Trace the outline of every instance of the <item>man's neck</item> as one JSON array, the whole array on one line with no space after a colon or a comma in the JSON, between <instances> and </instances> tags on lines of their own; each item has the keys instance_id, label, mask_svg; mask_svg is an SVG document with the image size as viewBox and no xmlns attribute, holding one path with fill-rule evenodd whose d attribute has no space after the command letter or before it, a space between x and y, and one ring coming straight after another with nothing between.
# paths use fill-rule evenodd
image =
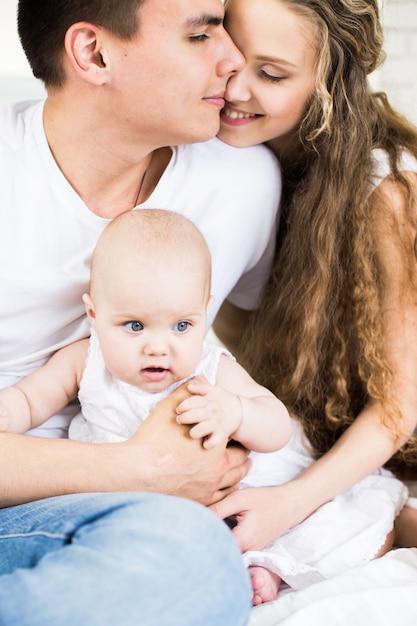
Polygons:
<instances>
[{"instance_id":1,"label":"man's neck","mask_svg":"<svg viewBox=\"0 0 417 626\"><path fill-rule=\"evenodd\" d=\"M151 194L168 163L171 155L171 149L156 150L149 146L131 145L121 142L115 135L109 122L101 121L97 116L85 117L72 107L65 107L65 100L58 97L49 97L45 103L44 116L45 133L52 153L58 166L68 181L90 210L101 217L112 218L142 202Z\"/></svg>"}]
</instances>

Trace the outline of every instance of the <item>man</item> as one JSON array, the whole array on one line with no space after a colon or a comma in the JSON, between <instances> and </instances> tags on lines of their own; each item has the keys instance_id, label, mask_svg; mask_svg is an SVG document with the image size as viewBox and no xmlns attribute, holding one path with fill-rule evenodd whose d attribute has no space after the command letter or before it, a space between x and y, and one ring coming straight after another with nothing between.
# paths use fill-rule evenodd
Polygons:
<instances>
[{"instance_id":1,"label":"man","mask_svg":"<svg viewBox=\"0 0 417 626\"><path fill-rule=\"evenodd\" d=\"M2 190L0 236L0 334L0 384L7 386L45 361L56 349L88 334L81 296L87 289L90 257L96 241L108 220L134 207L169 208L188 215L205 234L213 257L214 316L227 296L229 308L244 318L255 304L269 270L280 177L275 162L265 149L235 150L216 140L205 142L217 133L226 81L244 62L223 28L223 3L219 0L80 0L76 2L19 0L19 36L35 75L45 82L48 96L45 103L15 105L0 112ZM128 443L92 446L56 437L63 434L75 407L53 419L39 436L2 435L0 439L1 503L0 522L0 624L139 623L145 625L245 624L250 606L250 587L237 550L224 524L199 504L143 492L177 495L205 504L214 503L234 487L249 469L245 452L233 448L204 451L175 422L173 409L184 390L161 405Z\"/></svg>"}]
</instances>

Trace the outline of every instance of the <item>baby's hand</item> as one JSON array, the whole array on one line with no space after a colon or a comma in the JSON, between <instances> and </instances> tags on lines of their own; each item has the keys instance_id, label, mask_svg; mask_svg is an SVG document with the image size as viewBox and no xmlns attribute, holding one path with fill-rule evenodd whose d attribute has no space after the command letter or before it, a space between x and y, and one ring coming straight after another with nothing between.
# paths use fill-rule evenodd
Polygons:
<instances>
[{"instance_id":1,"label":"baby's hand","mask_svg":"<svg viewBox=\"0 0 417 626\"><path fill-rule=\"evenodd\" d=\"M202 376L196 376L188 382L188 389L193 395L182 402L177 408L177 422L181 424L195 425L190 429L190 437L203 440L203 446L207 449L212 448L222 443L227 439L239 428L242 418L241 404L239 397L226 391L217 385L212 385Z\"/></svg>"}]
</instances>

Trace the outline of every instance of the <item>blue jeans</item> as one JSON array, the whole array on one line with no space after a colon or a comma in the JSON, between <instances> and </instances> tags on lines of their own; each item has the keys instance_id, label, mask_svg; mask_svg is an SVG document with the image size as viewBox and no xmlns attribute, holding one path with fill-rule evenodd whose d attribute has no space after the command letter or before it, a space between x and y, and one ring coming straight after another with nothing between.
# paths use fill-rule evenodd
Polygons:
<instances>
[{"instance_id":1,"label":"blue jeans","mask_svg":"<svg viewBox=\"0 0 417 626\"><path fill-rule=\"evenodd\" d=\"M115 626L246 626L251 606L251 585L238 548L227 526L206 508L188 500L156 494L82 494L57 497L0 510L0 626L7 626Z\"/></svg>"}]
</instances>

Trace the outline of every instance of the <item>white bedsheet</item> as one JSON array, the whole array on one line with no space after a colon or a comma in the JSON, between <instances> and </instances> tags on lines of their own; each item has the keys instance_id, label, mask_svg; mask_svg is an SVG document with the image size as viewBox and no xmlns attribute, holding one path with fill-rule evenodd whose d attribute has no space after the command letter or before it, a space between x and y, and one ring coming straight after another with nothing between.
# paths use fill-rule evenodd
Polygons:
<instances>
[{"instance_id":1,"label":"white bedsheet","mask_svg":"<svg viewBox=\"0 0 417 626\"><path fill-rule=\"evenodd\" d=\"M417 548L392 550L382 557L330 579L313 585L300 591L287 591L275 601L253 608L248 626L417 626ZM409 506L417 509L417 482L411 482L407 484L411 496L408 501Z\"/></svg>"},{"instance_id":2,"label":"white bedsheet","mask_svg":"<svg viewBox=\"0 0 417 626\"><path fill-rule=\"evenodd\" d=\"M312 585L304 590L287 593L277 600L254 608L248 626L417 626L417 548L393 550L379 559L328 580Z\"/></svg>"}]
</instances>

